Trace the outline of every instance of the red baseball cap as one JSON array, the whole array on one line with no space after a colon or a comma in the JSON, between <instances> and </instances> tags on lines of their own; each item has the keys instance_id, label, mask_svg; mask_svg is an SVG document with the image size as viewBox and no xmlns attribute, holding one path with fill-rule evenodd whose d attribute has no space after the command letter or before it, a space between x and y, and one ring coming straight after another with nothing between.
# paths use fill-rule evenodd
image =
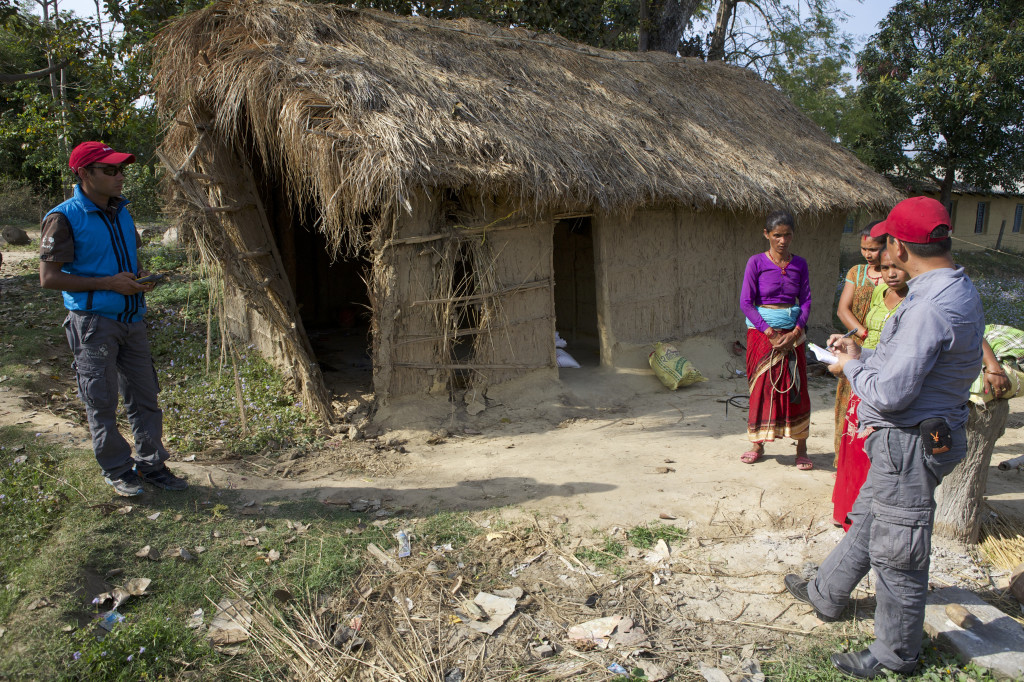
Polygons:
<instances>
[{"instance_id":1,"label":"red baseball cap","mask_svg":"<svg viewBox=\"0 0 1024 682\"><path fill-rule=\"evenodd\" d=\"M135 157L131 154L118 152L104 143L93 141L89 141L78 144L73 150L69 159L69 166L73 171L98 162L116 165L135 162Z\"/></svg>"},{"instance_id":2,"label":"red baseball cap","mask_svg":"<svg viewBox=\"0 0 1024 682\"><path fill-rule=\"evenodd\" d=\"M906 199L900 202L891 210L886 219L873 227L870 233L875 238L889 235L904 242L924 244L943 241L952 234L951 220L946 208L937 200L923 195ZM942 226L946 230L936 230Z\"/></svg>"}]
</instances>

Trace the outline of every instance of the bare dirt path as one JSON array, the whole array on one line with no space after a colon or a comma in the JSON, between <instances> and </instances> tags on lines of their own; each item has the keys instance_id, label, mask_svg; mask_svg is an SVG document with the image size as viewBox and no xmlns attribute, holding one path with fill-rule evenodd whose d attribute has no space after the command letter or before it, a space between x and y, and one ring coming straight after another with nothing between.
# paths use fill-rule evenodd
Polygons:
<instances>
[{"instance_id":1,"label":"bare dirt path","mask_svg":"<svg viewBox=\"0 0 1024 682\"><path fill-rule=\"evenodd\" d=\"M691 530L687 551L715 569L690 592L688 617L711 621L743 619L806 631L821 623L783 594L781 577L808 562L818 563L842 535L831 524L832 451L834 379L811 378L812 423L809 449L816 468L801 472L794 467L795 449L789 441L770 444L762 462L744 466L738 457L746 448L744 412L719 400L745 392L745 379L728 377L742 360L730 353L731 340L700 336L681 344L680 349L710 380L672 393L645 370L563 370L556 390L523 380L490 390L485 411L471 418L462 404L400 405L377 420L384 431L377 440L401 444L406 453L390 452L379 467L351 475L338 474L337 462L351 459L351 448L372 452L372 445L333 438L328 447L295 461L295 473L287 478L254 475L256 469L233 462L172 464L196 485L235 490L246 502L312 496L331 504L381 500L383 508L415 517L446 510L476 511L482 524L497 518L557 520L585 545L643 523L659 520ZM988 498L995 508L1024 518L1024 479L1016 472L1000 472L995 465L1024 451L1024 415L1014 414L997 446L988 480ZM28 397L0 383L0 424L26 423L45 436L88 445L86 429L56 415L30 406ZM935 541L932 577L936 584L957 584L978 590L991 586L990 576L969 549L940 540ZM39 369L69 361L60 330L55 328L52 347L40 348ZM5 253L4 277L33 253ZM862 586L870 594L870 576Z\"/></svg>"}]
</instances>

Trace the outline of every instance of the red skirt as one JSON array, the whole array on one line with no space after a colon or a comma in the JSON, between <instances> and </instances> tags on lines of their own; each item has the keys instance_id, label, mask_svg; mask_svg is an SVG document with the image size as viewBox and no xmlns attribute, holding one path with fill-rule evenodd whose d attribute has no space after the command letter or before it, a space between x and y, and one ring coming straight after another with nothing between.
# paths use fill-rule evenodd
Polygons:
<instances>
[{"instance_id":1,"label":"red skirt","mask_svg":"<svg viewBox=\"0 0 1024 682\"><path fill-rule=\"evenodd\" d=\"M802 440L808 438L811 409L807 386L805 344L801 342L788 353L776 352L765 334L755 329L748 329L746 364L750 402L748 417L748 437L751 442L761 443L779 438Z\"/></svg>"},{"instance_id":2,"label":"red skirt","mask_svg":"<svg viewBox=\"0 0 1024 682\"><path fill-rule=\"evenodd\" d=\"M832 498L834 509L834 521L843 526L844 530L849 530L850 522L847 516L858 496L870 468L870 461L865 450L866 437L858 435L858 420L857 413L860 400L858 396L851 395L848 403L839 450L837 454L837 473Z\"/></svg>"}]
</instances>

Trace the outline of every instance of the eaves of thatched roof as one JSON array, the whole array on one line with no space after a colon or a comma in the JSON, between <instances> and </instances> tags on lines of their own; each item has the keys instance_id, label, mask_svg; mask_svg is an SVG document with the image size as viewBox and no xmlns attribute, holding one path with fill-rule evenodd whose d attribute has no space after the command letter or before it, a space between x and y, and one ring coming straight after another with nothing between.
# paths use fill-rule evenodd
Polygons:
<instances>
[{"instance_id":1,"label":"eaves of thatched roof","mask_svg":"<svg viewBox=\"0 0 1024 682\"><path fill-rule=\"evenodd\" d=\"M611 52L574 44L557 37L465 20L447 22L357 10L326 4L236 0L217 3L175 21L156 38L155 77L158 107L176 118L207 118L219 137L252 145L272 171L283 177L292 196L316 199L328 224L349 229L366 213L401 205L419 189L449 188L507 197L535 208L582 207L609 212L665 204L762 212L784 204L802 213L887 208L900 198L887 182L834 142L781 94L746 69L666 55Z\"/></svg>"}]
</instances>

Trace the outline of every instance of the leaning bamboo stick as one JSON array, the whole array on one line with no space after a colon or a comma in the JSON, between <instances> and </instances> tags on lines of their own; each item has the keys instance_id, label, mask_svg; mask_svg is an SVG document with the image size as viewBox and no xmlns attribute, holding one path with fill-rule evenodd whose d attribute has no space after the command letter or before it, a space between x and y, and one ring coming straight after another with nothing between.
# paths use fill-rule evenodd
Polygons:
<instances>
[{"instance_id":1,"label":"leaning bamboo stick","mask_svg":"<svg viewBox=\"0 0 1024 682\"><path fill-rule=\"evenodd\" d=\"M403 238L390 240L384 244L384 248L403 245L415 245L450 238L459 238L484 234L488 232L523 228L535 225L540 221L525 222L498 226L485 226L469 228L458 228L439 234Z\"/></svg>"},{"instance_id":2,"label":"leaning bamboo stick","mask_svg":"<svg viewBox=\"0 0 1024 682\"><path fill-rule=\"evenodd\" d=\"M483 363L464 363L460 364L424 363L395 361L394 366L398 367L420 369L443 369L464 370L487 369L538 369L552 366L547 364L505 364L497 363L493 364Z\"/></svg>"},{"instance_id":3,"label":"leaning bamboo stick","mask_svg":"<svg viewBox=\"0 0 1024 682\"><path fill-rule=\"evenodd\" d=\"M551 285L551 278L544 278L544 279L520 284L479 294L456 296L448 298L430 299L413 302L412 306L432 304L442 304L477 301L492 299L507 294L514 293L547 287Z\"/></svg>"}]
</instances>

